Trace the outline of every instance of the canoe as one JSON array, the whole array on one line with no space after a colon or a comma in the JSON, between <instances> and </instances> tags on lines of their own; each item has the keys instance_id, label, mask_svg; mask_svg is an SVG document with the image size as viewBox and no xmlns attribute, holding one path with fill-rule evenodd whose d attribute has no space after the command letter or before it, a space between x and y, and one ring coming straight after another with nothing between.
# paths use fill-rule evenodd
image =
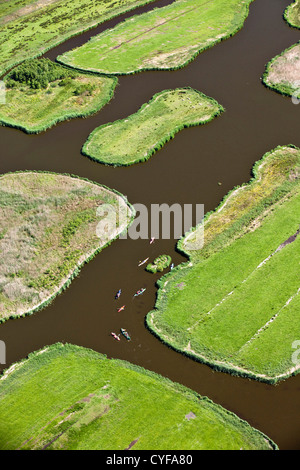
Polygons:
<instances>
[{"instance_id":1,"label":"canoe","mask_svg":"<svg viewBox=\"0 0 300 470\"><path fill-rule=\"evenodd\" d=\"M125 329L121 328L120 332L121 330L121 332L127 340L131 340L131 338L128 333Z\"/></svg>"}]
</instances>

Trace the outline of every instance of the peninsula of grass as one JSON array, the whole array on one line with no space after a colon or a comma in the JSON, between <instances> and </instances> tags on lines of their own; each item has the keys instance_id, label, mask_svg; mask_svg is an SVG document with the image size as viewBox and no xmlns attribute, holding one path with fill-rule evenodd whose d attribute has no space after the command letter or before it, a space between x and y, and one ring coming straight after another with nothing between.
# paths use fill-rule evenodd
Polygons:
<instances>
[{"instance_id":1,"label":"peninsula of grass","mask_svg":"<svg viewBox=\"0 0 300 470\"><path fill-rule=\"evenodd\" d=\"M203 230L203 224L190 232L179 243L179 249L189 255L190 261L178 267L158 281L159 289L156 309L148 314L146 321L149 329L168 345L188 356L219 370L273 384L299 372L300 365L293 362L293 344L300 336L300 266L299 262L300 240L299 220L300 206L300 150L292 146L278 148L267 154L254 166L254 176L250 183L234 189L214 212L206 215L204 222L205 243L201 250L198 246L199 231Z\"/></svg>"},{"instance_id":2,"label":"peninsula of grass","mask_svg":"<svg viewBox=\"0 0 300 470\"><path fill-rule=\"evenodd\" d=\"M88 70L96 73L115 74L130 74L145 70L173 70L183 67L195 58L199 53L238 32L242 27L248 15L251 0L216 0L212 1L186 0L176 0L170 5L160 8L156 8L149 12L140 15L136 15L92 38L87 43L80 47L67 52L58 57L58 61L81 70Z\"/></svg>"},{"instance_id":3,"label":"peninsula of grass","mask_svg":"<svg viewBox=\"0 0 300 470\"><path fill-rule=\"evenodd\" d=\"M289 25L296 28L300 28L300 1L298 0L297 0L289 6L286 10L284 16Z\"/></svg>"},{"instance_id":4,"label":"peninsula of grass","mask_svg":"<svg viewBox=\"0 0 300 470\"><path fill-rule=\"evenodd\" d=\"M115 239L120 233L125 231L133 218L135 212L122 195L101 185L73 176L39 172L16 172L0 176L0 218L1 222L0 235L0 323L10 318L15 318L32 313L47 304L59 293L68 286L72 279L78 274L81 267ZM107 204L116 211L116 230L106 231L105 222L100 218L101 206L107 208Z\"/></svg>"},{"instance_id":5,"label":"peninsula of grass","mask_svg":"<svg viewBox=\"0 0 300 470\"><path fill-rule=\"evenodd\" d=\"M21 64L4 77L4 81L6 88L6 96L5 103L0 105L0 125L14 127L29 133L39 133L62 121L77 117L85 117L99 111L112 97L118 80L112 77L96 77L91 75L78 73L67 69L47 59L31 59Z\"/></svg>"},{"instance_id":6,"label":"peninsula of grass","mask_svg":"<svg viewBox=\"0 0 300 470\"><path fill-rule=\"evenodd\" d=\"M0 431L0 450L156 450L274 450L278 447L266 436L220 406L177 383L142 368L120 360L109 360L105 356L91 350L76 346L59 343L30 354L28 358L8 369L0 379L0 412L1 416Z\"/></svg>"},{"instance_id":7,"label":"peninsula of grass","mask_svg":"<svg viewBox=\"0 0 300 470\"><path fill-rule=\"evenodd\" d=\"M197 91L190 88L179 88L174 90L165 90L153 96L151 100L140 108L138 112L124 119L103 125L93 131L81 150L83 154L98 162L113 166L130 165L147 160L177 133L184 128L207 123L224 111L223 107L214 100Z\"/></svg>"},{"instance_id":8,"label":"peninsula of grass","mask_svg":"<svg viewBox=\"0 0 300 470\"><path fill-rule=\"evenodd\" d=\"M286 50L282 53L271 60L267 66L263 79L264 84L269 88L277 92L287 96L292 96L296 99L300 99L300 41Z\"/></svg>"},{"instance_id":9,"label":"peninsula of grass","mask_svg":"<svg viewBox=\"0 0 300 470\"><path fill-rule=\"evenodd\" d=\"M168 255L161 255L155 259L153 263L149 263L146 267L146 270L151 273L155 273L162 272L167 268L169 267L172 261L171 257Z\"/></svg>"},{"instance_id":10,"label":"peninsula of grass","mask_svg":"<svg viewBox=\"0 0 300 470\"><path fill-rule=\"evenodd\" d=\"M0 76L14 66L22 62L26 58L34 58L42 55L48 50L60 44L73 36L90 29L108 20L145 4L150 3L155 0L102 0L98 1L84 0L39 0L35 2L31 0L9 0L0 3Z\"/></svg>"}]
</instances>

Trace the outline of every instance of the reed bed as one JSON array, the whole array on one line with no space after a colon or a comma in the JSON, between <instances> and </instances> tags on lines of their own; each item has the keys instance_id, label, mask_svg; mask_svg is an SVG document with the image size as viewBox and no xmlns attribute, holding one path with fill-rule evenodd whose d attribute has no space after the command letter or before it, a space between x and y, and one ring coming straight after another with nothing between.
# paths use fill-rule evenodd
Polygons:
<instances>
[{"instance_id":1,"label":"reed bed","mask_svg":"<svg viewBox=\"0 0 300 470\"><path fill-rule=\"evenodd\" d=\"M54 174L49 172L17 172L0 176L0 198L1 228L0 247L3 254L0 265L0 323L10 318L16 318L36 312L47 305L61 292L66 289L85 263L89 262L93 257L125 231L134 218L134 209L120 193L100 185L75 176ZM118 228L109 239L105 236L102 240L97 230L98 225L97 210L102 204L109 204L116 209Z\"/></svg>"}]
</instances>

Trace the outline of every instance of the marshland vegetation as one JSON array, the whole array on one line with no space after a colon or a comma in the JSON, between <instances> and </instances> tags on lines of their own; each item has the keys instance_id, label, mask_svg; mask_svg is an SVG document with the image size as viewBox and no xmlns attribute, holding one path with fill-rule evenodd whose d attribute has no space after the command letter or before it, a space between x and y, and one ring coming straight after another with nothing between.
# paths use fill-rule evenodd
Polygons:
<instances>
[{"instance_id":1,"label":"marshland vegetation","mask_svg":"<svg viewBox=\"0 0 300 470\"><path fill-rule=\"evenodd\" d=\"M122 219L117 220L117 231L125 231L133 216L133 210L120 194L100 185L77 177L41 172L17 172L0 176L0 212L1 218L0 241L1 258L0 265L0 322L12 317L18 317L36 310L52 300L70 281L78 273L81 266L113 240L118 235L114 234L110 239L101 239L97 229L100 220L97 216L97 208L104 204L109 204L116 208L116 212Z\"/></svg>"}]
</instances>

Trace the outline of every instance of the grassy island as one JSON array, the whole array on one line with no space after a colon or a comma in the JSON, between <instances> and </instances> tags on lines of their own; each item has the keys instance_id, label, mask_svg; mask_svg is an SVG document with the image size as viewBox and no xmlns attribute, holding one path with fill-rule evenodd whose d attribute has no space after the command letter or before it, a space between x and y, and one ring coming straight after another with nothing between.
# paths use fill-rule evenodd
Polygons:
<instances>
[{"instance_id":1,"label":"grassy island","mask_svg":"<svg viewBox=\"0 0 300 470\"><path fill-rule=\"evenodd\" d=\"M299 372L300 366L293 362L293 342L300 337L300 266L299 262L300 240L299 215L300 209L300 150L292 146L278 148L267 154L254 166L254 176L250 183L234 189L214 212L206 215L204 223L205 243L201 250L193 249L200 226L190 232L179 243L179 248L190 256L190 261L160 279L156 309L147 315L147 325L161 340L180 352L220 370L270 383L275 383Z\"/></svg>"},{"instance_id":2,"label":"grassy island","mask_svg":"<svg viewBox=\"0 0 300 470\"><path fill-rule=\"evenodd\" d=\"M117 81L116 79L107 77L97 77L72 71L47 59L33 59L24 62L9 73L4 79L6 87L6 103L0 105L0 124L17 128L29 133L36 133L41 132L61 121L77 117L85 117L98 111L112 98Z\"/></svg>"},{"instance_id":3,"label":"grassy island","mask_svg":"<svg viewBox=\"0 0 300 470\"><path fill-rule=\"evenodd\" d=\"M104 356L91 350L71 345L56 344L29 355L28 359L14 365L6 371L0 380L0 412L1 416L0 433L0 449L5 450L40 450L44 449L51 450L191 450L195 449L236 450L274 450L278 447L266 436L253 428L247 423L218 405L188 389L156 374L121 360L109 360Z\"/></svg>"},{"instance_id":4,"label":"grassy island","mask_svg":"<svg viewBox=\"0 0 300 470\"><path fill-rule=\"evenodd\" d=\"M76 35L121 14L151 2L155 0L107 0L103 1L79 0L11 0L9 1L1 1L0 6L0 76L15 65L23 62L24 58L34 58L42 55L48 50Z\"/></svg>"},{"instance_id":5,"label":"grassy island","mask_svg":"<svg viewBox=\"0 0 300 470\"><path fill-rule=\"evenodd\" d=\"M286 10L284 16L286 20L290 25L291 26L296 28L300 28L300 1L298 0L297 0L289 6Z\"/></svg>"},{"instance_id":6,"label":"grassy island","mask_svg":"<svg viewBox=\"0 0 300 470\"><path fill-rule=\"evenodd\" d=\"M126 229L134 215L134 211L122 195L98 184L72 176L40 172L17 172L0 176L0 249L1 253L0 268L0 322L31 313L45 305L67 286L85 263ZM101 233L99 207L108 204L116 210L116 233Z\"/></svg>"},{"instance_id":7,"label":"grassy island","mask_svg":"<svg viewBox=\"0 0 300 470\"><path fill-rule=\"evenodd\" d=\"M265 73L263 77L263 81L266 86L275 91L284 95L293 96L296 100L300 99L300 42L287 49L270 61L267 65ZM289 6L286 10L284 16L286 20L291 26L300 29L300 1L297 1Z\"/></svg>"},{"instance_id":8,"label":"grassy island","mask_svg":"<svg viewBox=\"0 0 300 470\"><path fill-rule=\"evenodd\" d=\"M156 8L150 12L135 16L126 20L115 27L107 30L92 39L85 44L58 57L59 61L72 67L97 73L116 74L130 74L144 70L173 70L184 66L192 60L202 51L233 35L239 31L248 15L249 7L252 0L218 0L202 2L198 0L176 0L170 5L160 8Z\"/></svg>"},{"instance_id":9,"label":"grassy island","mask_svg":"<svg viewBox=\"0 0 300 470\"><path fill-rule=\"evenodd\" d=\"M300 42L292 46L276 57L268 64L263 79L265 85L270 88L284 95L293 96L297 99L300 99Z\"/></svg>"},{"instance_id":10,"label":"grassy island","mask_svg":"<svg viewBox=\"0 0 300 470\"><path fill-rule=\"evenodd\" d=\"M146 266L146 270L151 273L155 273L162 272L171 265L172 259L169 255L160 255L152 262L154 263L150 263Z\"/></svg>"},{"instance_id":11,"label":"grassy island","mask_svg":"<svg viewBox=\"0 0 300 470\"><path fill-rule=\"evenodd\" d=\"M114 166L129 165L147 160L179 131L183 128L203 124L210 121L222 112L223 108L214 100L197 91L190 88L181 88L173 90L165 90L157 94L136 113L127 118L103 125L93 131L83 147L82 153L101 163Z\"/></svg>"}]
</instances>

